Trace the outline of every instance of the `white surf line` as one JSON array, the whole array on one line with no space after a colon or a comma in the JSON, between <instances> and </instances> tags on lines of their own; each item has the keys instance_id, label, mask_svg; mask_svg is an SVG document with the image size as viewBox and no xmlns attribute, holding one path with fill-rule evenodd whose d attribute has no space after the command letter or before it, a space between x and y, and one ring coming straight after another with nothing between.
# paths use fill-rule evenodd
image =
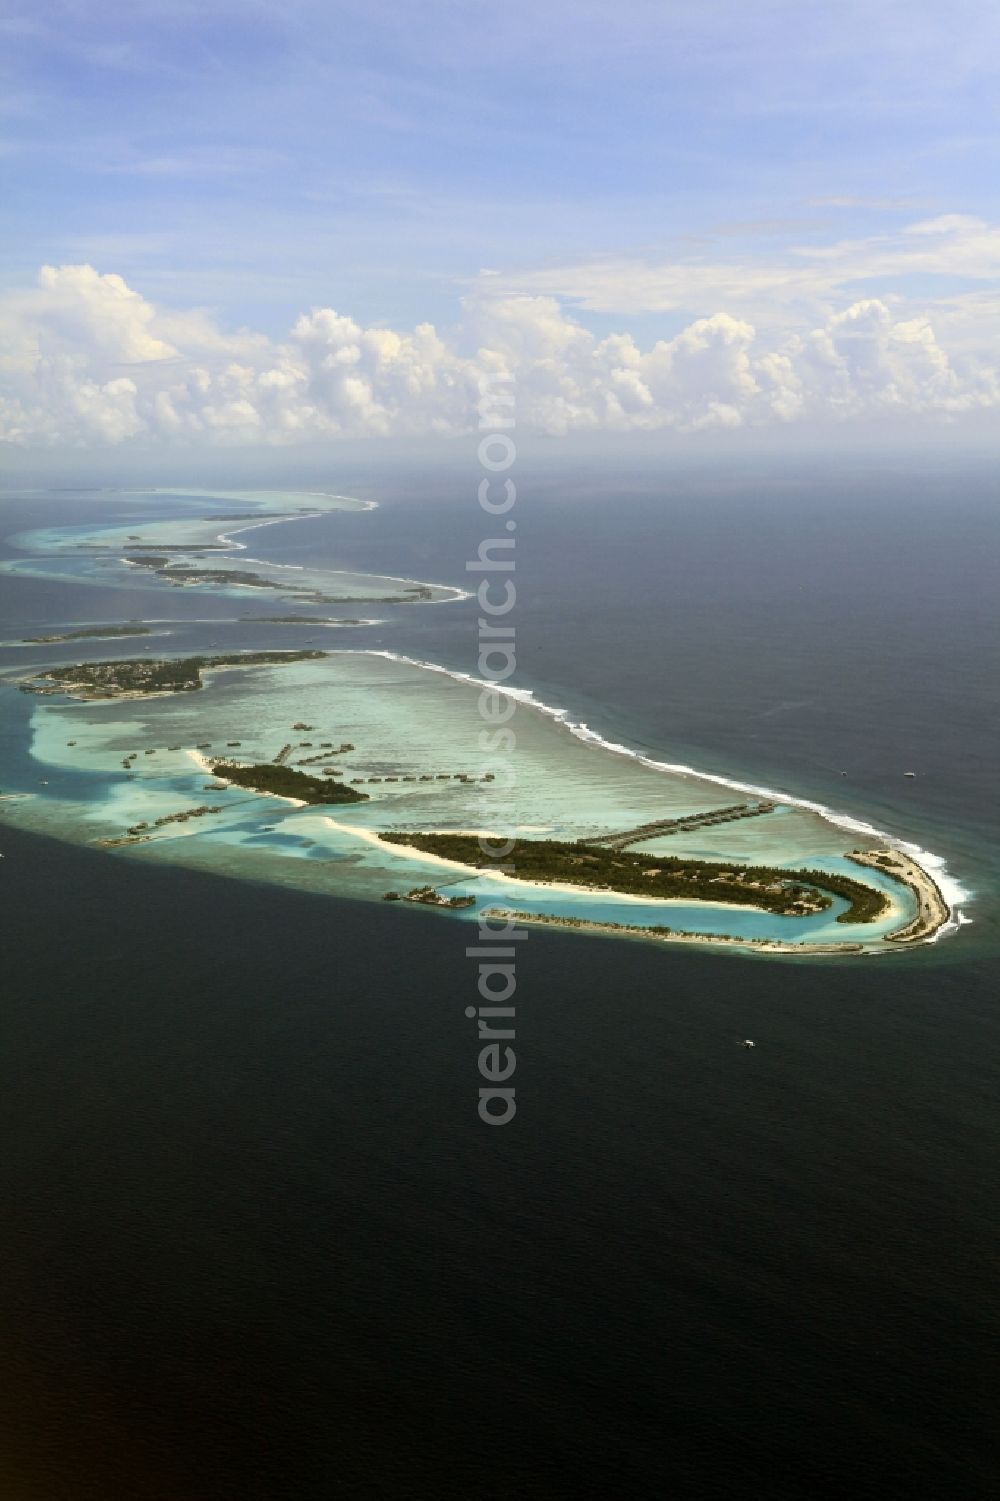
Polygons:
<instances>
[{"instance_id":1,"label":"white surf line","mask_svg":"<svg viewBox=\"0 0 1000 1501\"><path fill-rule=\"evenodd\" d=\"M228 532L217 534L216 540L228 543L237 550L247 551L247 545L232 540L244 532L296 520L316 519L321 516L330 515L330 511L318 510L310 513L268 518L258 522L235 528ZM471 597L469 593L455 586L438 584L409 577L377 574L367 574L362 572L353 575L361 579L383 580L391 583L447 590L455 600ZM247 557L246 562L254 562L263 567L285 568L303 572L307 570L301 565L281 564ZM320 573L327 573L332 576L350 574L353 570L337 569L333 570L315 570ZM355 499L347 496L330 496L331 499ZM377 509L377 502L371 502L367 509ZM425 603L451 602L438 600Z\"/></svg>"},{"instance_id":2,"label":"white surf line","mask_svg":"<svg viewBox=\"0 0 1000 1501\"><path fill-rule=\"evenodd\" d=\"M337 512L334 508L268 518L216 534L213 541L225 543L226 547L217 551L248 551L248 546L234 539L245 532L298 520L316 519ZM455 586L399 576L361 573L353 575L358 578L446 591L446 598L419 602L421 603L448 603L471 597L469 592ZM247 557L242 561L255 563L261 567L303 572L308 571L303 565L278 563ZM354 497L312 492L293 492L331 499L357 499ZM329 570L318 569L317 573L333 577L352 573L349 569ZM367 510L378 509L378 502L358 501ZM169 543L163 543L164 552L185 548L188 544L176 544L173 550ZM149 491L136 493L181 493ZM206 496L222 500L224 496Z\"/></svg>"},{"instance_id":3,"label":"white surf line","mask_svg":"<svg viewBox=\"0 0 1000 1501\"><path fill-rule=\"evenodd\" d=\"M244 532L296 520L314 519L336 512L336 507L267 518L213 534L213 542L225 544L213 550L217 553L248 551L247 545L234 539ZM409 602L433 605L458 602L471 597L470 592L457 586L406 577L358 572L356 578L437 590L442 594L439 598ZM128 492L139 495L164 496L174 495L191 496L223 502L228 500L241 501L251 505L267 503L235 492L224 493L183 490L168 490L151 487ZM275 491L276 496L300 495L313 500L348 500L360 507L362 513L378 509L379 502L332 492L293 492ZM244 561L261 567L303 572L309 571L303 566L246 557ZM163 551L169 553L185 549L192 544L143 542L144 547L160 546ZM331 578L351 574L352 570L320 570L315 571ZM119 561L127 566L142 567L142 563L120 556ZM13 559L0 566L11 571L19 560ZM70 555L79 554L80 548L69 543ZM195 524L204 518L190 518L186 520ZM390 601L390 603L404 603L408 601Z\"/></svg>"},{"instance_id":4,"label":"white surf line","mask_svg":"<svg viewBox=\"0 0 1000 1501\"><path fill-rule=\"evenodd\" d=\"M144 639L148 637L160 638L174 634L171 630L148 630L140 637L135 633L128 633L121 635L78 636L72 640L54 641L0 641L0 648L19 649L39 648L45 646L63 646L70 647L78 644L99 643L127 640Z\"/></svg>"},{"instance_id":5,"label":"white surf line","mask_svg":"<svg viewBox=\"0 0 1000 1501\"><path fill-rule=\"evenodd\" d=\"M685 764L660 761L604 737L584 723L570 720L567 710L543 703L535 698L533 690L499 685L466 673L383 649L361 650L353 654L376 656L435 672L478 688L499 692L557 721L579 740L636 761L654 770L697 779L813 812L837 827L881 841L903 852L923 868L937 886L948 909L949 919L927 942L935 942L973 921L956 905L972 895L948 872L944 858L847 814L841 814L826 805L772 788L702 771ZM349 654L349 648L333 649L332 654Z\"/></svg>"},{"instance_id":6,"label":"white surf line","mask_svg":"<svg viewBox=\"0 0 1000 1501\"><path fill-rule=\"evenodd\" d=\"M279 517L273 517L233 529L229 532L221 532L216 535L216 540L228 544L228 551L247 551L247 545L233 539L245 532L298 520L314 519L326 513L318 511ZM247 557L244 561L256 563L260 566L283 568L303 572L307 570L301 565L272 563Z\"/></svg>"},{"instance_id":7,"label":"white surf line","mask_svg":"<svg viewBox=\"0 0 1000 1501\"><path fill-rule=\"evenodd\" d=\"M374 500L351 496L338 492L293 491L277 490L272 491L220 492L181 488L167 489L160 487L144 487L120 493L144 495L196 497L200 499L227 501L237 501L250 504L264 504L267 496L280 497L287 502L291 498L301 496L311 500L347 500L357 505L364 511L379 509L379 503ZM111 490L102 493L116 493Z\"/></svg>"}]
</instances>

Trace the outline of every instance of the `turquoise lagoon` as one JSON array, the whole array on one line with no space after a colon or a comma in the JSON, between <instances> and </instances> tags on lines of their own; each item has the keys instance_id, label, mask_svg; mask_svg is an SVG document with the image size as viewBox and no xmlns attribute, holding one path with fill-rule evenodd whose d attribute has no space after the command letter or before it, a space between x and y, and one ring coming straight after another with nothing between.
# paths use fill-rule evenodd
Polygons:
<instances>
[{"instance_id":1,"label":"turquoise lagoon","mask_svg":"<svg viewBox=\"0 0 1000 1501\"><path fill-rule=\"evenodd\" d=\"M252 540L262 528L335 512L367 512L374 503L347 496L281 492L133 492L116 493L115 505L128 519L95 525L45 527L22 532L6 540L23 555L0 563L0 572L47 579L98 584L106 588L205 591L235 599L268 599L285 603L414 602L415 595L430 603L462 598L465 591L449 586L396 577L275 562L253 556ZM175 582L134 560L144 555L164 559L169 569L196 569ZM197 574L221 570L254 575L256 583L198 578ZM159 514L150 520L151 502Z\"/></svg>"},{"instance_id":2,"label":"turquoise lagoon","mask_svg":"<svg viewBox=\"0 0 1000 1501\"><path fill-rule=\"evenodd\" d=\"M24 794L0 805L5 819L82 843L117 838L135 824L207 804L222 811L156 830L147 842L115 850L116 857L167 861L344 896L380 899L387 890L433 884L477 898L465 919L490 906L640 926L658 922L699 933L796 942L874 941L912 915L912 897L899 884L867 870L863 877L892 894L895 908L879 922L854 929L835 921L843 902L812 918L788 918L719 904L643 901L606 893L560 891L491 876L470 878L414 852L394 851L365 838L381 830L477 829L508 836L574 839L733 803L732 787L692 773L665 770L581 736L559 718L524 700L514 701L516 752L503 760L481 749L480 687L462 677L385 653L333 651L318 660L206 672L201 692L94 702L60 696L30 699L30 760L5 790ZM642 850L799 867L805 865L860 874L845 853L858 844L859 834L791 801L757 818L647 841ZM198 755L270 761L289 740L295 747L288 764L319 755L321 741L355 746L342 756L329 752L306 769L334 765L347 781L362 777L370 801L320 810L236 788L215 791ZM130 752L138 752L129 780L121 763Z\"/></svg>"},{"instance_id":3,"label":"turquoise lagoon","mask_svg":"<svg viewBox=\"0 0 1000 1501\"><path fill-rule=\"evenodd\" d=\"M386 892L430 884L475 897L475 907L438 915L466 921L490 906L639 927L659 923L701 934L815 945L862 941L880 951L879 939L915 915L910 889L847 859L850 849L886 838L875 829L790 797L762 816L642 842L644 852L844 872L886 890L894 904L877 924L837 924L842 902L811 918L790 918L723 904L651 901L471 874L373 838L379 831L472 829L517 838L577 839L716 808L764 791L651 760L609 743L515 688L509 692L517 751L509 757L484 751L479 681L387 650L334 650L317 660L205 672L202 691L99 701L21 695L16 677L49 661L122 656L122 648L108 640L28 648L0 680L7 731L0 737L0 819L73 841L105 844L138 825L209 804L216 812L155 828L143 841L109 849L108 858L164 861L346 897L380 900ZM374 503L348 496L291 492L110 491L99 498L100 520L31 529L6 540L17 550L0 568L10 574L189 598L205 594L288 606L378 599L389 605L441 604L467 597L464 590L444 584L258 559L267 527L335 513L369 511ZM355 749L308 763L307 771L329 765L360 784L370 800L321 810L235 788L212 789L203 756L269 761L291 740L290 766L320 754L322 741ZM186 568L251 571L267 588L207 578L178 585L126 560L144 551ZM147 624L181 634L176 651L211 652L199 619L158 620L151 610ZM164 650L159 641L130 642L127 654ZM310 614L309 625L353 624Z\"/></svg>"}]
</instances>

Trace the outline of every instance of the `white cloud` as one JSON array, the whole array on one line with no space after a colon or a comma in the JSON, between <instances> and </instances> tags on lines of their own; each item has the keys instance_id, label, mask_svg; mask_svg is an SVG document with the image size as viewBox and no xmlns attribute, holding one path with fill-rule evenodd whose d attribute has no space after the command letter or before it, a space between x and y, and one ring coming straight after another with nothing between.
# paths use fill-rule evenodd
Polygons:
<instances>
[{"instance_id":1,"label":"white cloud","mask_svg":"<svg viewBox=\"0 0 1000 1501\"><path fill-rule=\"evenodd\" d=\"M512 294L546 295L571 300L587 311L617 314L681 311L697 316L720 308L752 318L759 326L786 324L807 308L819 310L855 299L851 288L864 281L896 280L912 277L964 278L1000 284L1000 228L972 215L948 214L911 224L892 233L826 244L794 246L771 259L722 260L705 251L700 257L653 262L611 257L502 277L501 288Z\"/></svg>"},{"instance_id":2,"label":"white cloud","mask_svg":"<svg viewBox=\"0 0 1000 1501\"><path fill-rule=\"evenodd\" d=\"M47 329L61 345L76 347L88 358L93 352L106 359L123 363L144 362L166 359L176 355L177 351L172 345L154 334L155 309L116 275L99 275L90 265L57 267L43 266L38 279L38 291L28 304L40 329Z\"/></svg>"},{"instance_id":3,"label":"white cloud","mask_svg":"<svg viewBox=\"0 0 1000 1501\"><path fill-rule=\"evenodd\" d=\"M450 435L475 429L479 377L486 369L514 376L519 426L552 434L671 430L691 432L797 422L832 423L887 414L935 416L946 421L977 409L1000 407L1000 379L988 340L972 341L973 311L955 303L938 317L879 297L862 297L793 326L762 327L726 308L692 320L673 336L643 348L627 330L599 337L572 318L557 297L516 291L468 298L460 327L446 338L427 323L408 331L366 326L328 307L302 314L280 342L250 331L227 332L204 312L159 309L115 275L102 275L89 266L43 267L36 288L0 301L0 441L39 446L147 444L284 444L345 436ZM966 220L911 229L913 237L981 237L994 232Z\"/></svg>"}]
</instances>

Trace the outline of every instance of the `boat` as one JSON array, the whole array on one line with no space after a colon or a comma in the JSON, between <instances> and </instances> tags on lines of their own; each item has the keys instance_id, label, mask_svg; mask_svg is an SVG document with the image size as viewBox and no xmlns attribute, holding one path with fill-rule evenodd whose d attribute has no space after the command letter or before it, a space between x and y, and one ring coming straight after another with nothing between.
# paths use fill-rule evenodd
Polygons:
<instances>
[{"instance_id":1,"label":"boat","mask_svg":"<svg viewBox=\"0 0 1000 1501\"><path fill-rule=\"evenodd\" d=\"M744 1048L749 1049L753 1049L755 1046L755 1042L750 1039L744 1039L743 1044Z\"/></svg>"},{"instance_id":2,"label":"boat","mask_svg":"<svg viewBox=\"0 0 1000 1501\"><path fill-rule=\"evenodd\" d=\"M909 778L915 778L917 774L913 771L904 771L904 777Z\"/></svg>"}]
</instances>

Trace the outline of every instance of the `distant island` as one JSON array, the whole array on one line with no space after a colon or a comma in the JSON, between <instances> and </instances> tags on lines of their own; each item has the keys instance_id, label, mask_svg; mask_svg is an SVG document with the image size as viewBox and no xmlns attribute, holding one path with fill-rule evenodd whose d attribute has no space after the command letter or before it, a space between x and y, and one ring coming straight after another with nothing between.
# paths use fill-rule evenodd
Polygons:
<instances>
[{"instance_id":1,"label":"distant island","mask_svg":"<svg viewBox=\"0 0 1000 1501\"><path fill-rule=\"evenodd\" d=\"M140 658L102 662L98 661L50 668L20 683L21 691L41 694L63 692L79 698L105 699L161 693L197 691L203 687L201 673L208 669L273 665L320 658L326 655L322 650L304 650L251 652L155 660Z\"/></svg>"},{"instance_id":2,"label":"distant island","mask_svg":"<svg viewBox=\"0 0 1000 1501\"><path fill-rule=\"evenodd\" d=\"M846 875L811 869L793 870L684 857L632 853L583 841L521 840L517 845L516 879L549 883L560 883L658 899L699 900L753 906L781 916L809 916L828 909L836 896L849 903L836 922L854 924L874 922L891 906L886 894ZM381 832L380 839L391 844L402 845L477 868L492 868L496 863L482 851L478 835L463 833L407 833Z\"/></svg>"},{"instance_id":3,"label":"distant island","mask_svg":"<svg viewBox=\"0 0 1000 1501\"><path fill-rule=\"evenodd\" d=\"M70 631L22 638L22 644L51 644L82 639L115 638L130 636L144 636L152 634L149 628L136 622L103 626L93 625Z\"/></svg>"},{"instance_id":4,"label":"distant island","mask_svg":"<svg viewBox=\"0 0 1000 1501\"><path fill-rule=\"evenodd\" d=\"M355 617L336 617L290 614L288 615L260 616L245 616L241 618L248 624L277 624L323 626L358 626L375 623Z\"/></svg>"},{"instance_id":5,"label":"distant island","mask_svg":"<svg viewBox=\"0 0 1000 1501\"><path fill-rule=\"evenodd\" d=\"M167 583L179 587L213 585L227 587L235 586L273 592L305 604L384 603L418 603L434 599L434 587L418 583L407 587L397 595L328 595L319 590L282 580L275 581L253 571L231 568L202 568L174 562L172 557L181 553L226 553L227 549L208 546L171 546L169 554L140 552L136 549L124 556L123 561L130 566L144 568Z\"/></svg>"}]
</instances>

